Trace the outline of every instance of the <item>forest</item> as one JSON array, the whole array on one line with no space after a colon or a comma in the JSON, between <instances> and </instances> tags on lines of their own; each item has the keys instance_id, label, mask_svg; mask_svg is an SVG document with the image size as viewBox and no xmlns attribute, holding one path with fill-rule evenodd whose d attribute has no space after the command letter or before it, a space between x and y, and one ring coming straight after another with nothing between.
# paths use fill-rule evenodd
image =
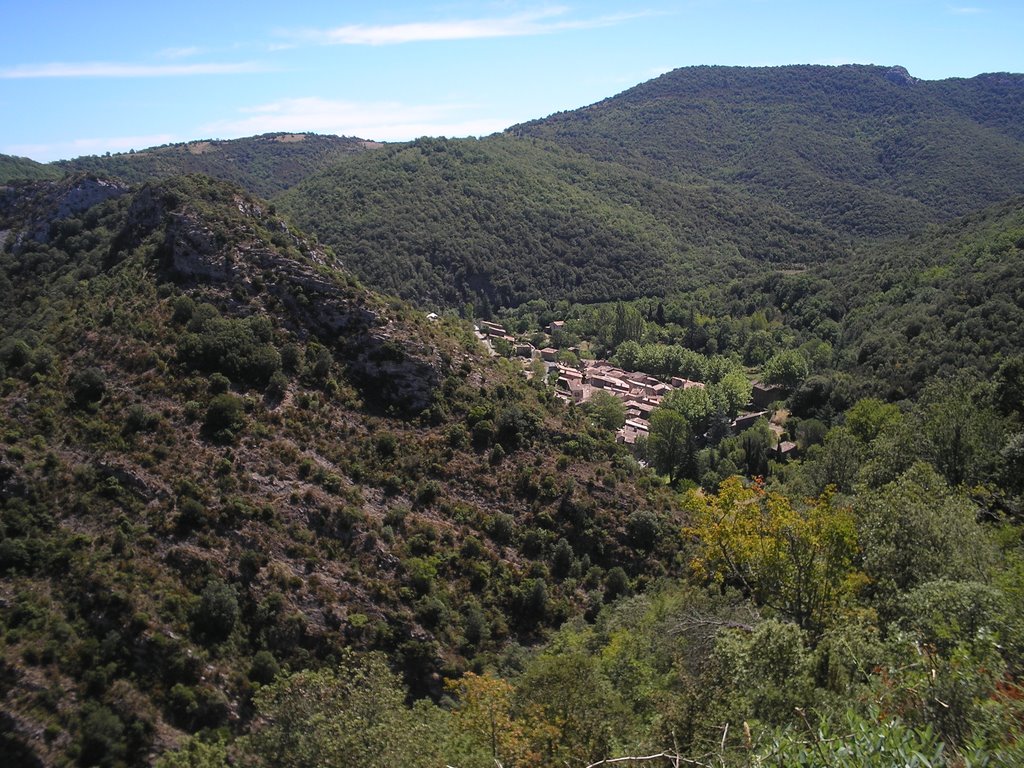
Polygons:
<instances>
[{"instance_id":1,"label":"forest","mask_svg":"<svg viewBox=\"0 0 1024 768\"><path fill-rule=\"evenodd\" d=\"M13 766L592 766L1014 766L1024 763L1024 423L1024 182L1019 75L930 83L879 67L785 67L762 71L702 67L678 71L594 105L477 140L429 139L381 147L354 139L276 134L43 165L3 157L0 227L0 750ZM616 440L625 408L612 396L568 403L540 359L520 363L508 342L492 355L473 333L485 319L580 371L597 359L667 382L680 377L701 385L668 393L650 416L650 434L631 446ZM752 408L754 383L774 386L775 400ZM722 147L697 141L711 126Z\"/></svg>"}]
</instances>

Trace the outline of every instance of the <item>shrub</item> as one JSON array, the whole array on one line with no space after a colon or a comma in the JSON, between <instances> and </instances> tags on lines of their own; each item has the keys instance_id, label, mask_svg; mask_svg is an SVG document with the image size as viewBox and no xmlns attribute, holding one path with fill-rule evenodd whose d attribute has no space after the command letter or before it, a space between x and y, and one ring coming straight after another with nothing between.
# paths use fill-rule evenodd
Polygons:
<instances>
[{"instance_id":1,"label":"shrub","mask_svg":"<svg viewBox=\"0 0 1024 768\"><path fill-rule=\"evenodd\" d=\"M494 445L489 458L490 465L499 465L505 457L505 451L500 443Z\"/></svg>"},{"instance_id":2,"label":"shrub","mask_svg":"<svg viewBox=\"0 0 1024 768\"><path fill-rule=\"evenodd\" d=\"M157 415L150 413L140 404L135 404L129 408L125 418L124 431L127 434L150 431L157 425L159 418Z\"/></svg>"},{"instance_id":3,"label":"shrub","mask_svg":"<svg viewBox=\"0 0 1024 768\"><path fill-rule=\"evenodd\" d=\"M106 388L106 377L102 370L93 367L73 373L68 382L75 405L82 407L95 403L102 399Z\"/></svg>"},{"instance_id":4,"label":"shrub","mask_svg":"<svg viewBox=\"0 0 1024 768\"><path fill-rule=\"evenodd\" d=\"M627 521L626 528L630 544L638 550L646 552L654 548L660 535L660 526L657 516L652 512L645 510L638 510L630 515Z\"/></svg>"},{"instance_id":5,"label":"shrub","mask_svg":"<svg viewBox=\"0 0 1024 768\"><path fill-rule=\"evenodd\" d=\"M212 579L201 594L199 603L193 615L193 625L199 635L208 641L215 642L223 641L230 635L240 615L240 611L234 589L229 585L218 579Z\"/></svg>"},{"instance_id":6,"label":"shrub","mask_svg":"<svg viewBox=\"0 0 1024 768\"><path fill-rule=\"evenodd\" d=\"M229 442L234 438L234 434L244 425L244 405L241 399L233 395L227 394L221 394L216 396L210 401L204 421L203 429L208 436L218 442Z\"/></svg>"},{"instance_id":7,"label":"shrub","mask_svg":"<svg viewBox=\"0 0 1024 768\"><path fill-rule=\"evenodd\" d=\"M496 513L491 522L490 531L492 538L497 542L503 544L509 544L513 539L515 531L515 521L512 515L505 513Z\"/></svg>"},{"instance_id":8,"label":"shrub","mask_svg":"<svg viewBox=\"0 0 1024 768\"><path fill-rule=\"evenodd\" d=\"M302 351L298 345L294 343L287 343L280 349L281 363L284 370L290 373L301 373L303 358Z\"/></svg>"},{"instance_id":9,"label":"shrub","mask_svg":"<svg viewBox=\"0 0 1024 768\"><path fill-rule=\"evenodd\" d=\"M272 683L280 671L280 667L273 654L266 650L261 650L255 654L249 673L249 679L254 682L266 685Z\"/></svg>"},{"instance_id":10,"label":"shrub","mask_svg":"<svg viewBox=\"0 0 1024 768\"><path fill-rule=\"evenodd\" d=\"M265 385L273 373L281 367L281 357L275 348L266 340L263 326L258 322L222 318L217 315L215 308L205 309L208 305L200 305L188 326L189 332L179 337L178 354L182 361L198 370L223 373L236 382L259 385Z\"/></svg>"},{"instance_id":11,"label":"shrub","mask_svg":"<svg viewBox=\"0 0 1024 768\"><path fill-rule=\"evenodd\" d=\"M229 378L222 373L216 372L210 376L208 384L208 391L213 395L225 393L229 391L231 383Z\"/></svg>"},{"instance_id":12,"label":"shrub","mask_svg":"<svg viewBox=\"0 0 1024 768\"><path fill-rule=\"evenodd\" d=\"M124 725L114 712L104 706L87 705L81 726L79 761L84 765L93 766L109 766L120 765L126 753Z\"/></svg>"},{"instance_id":13,"label":"shrub","mask_svg":"<svg viewBox=\"0 0 1024 768\"><path fill-rule=\"evenodd\" d=\"M606 602L610 602L629 593L630 589L629 579L623 568L619 567L615 567L608 571L604 580L604 598Z\"/></svg>"},{"instance_id":14,"label":"shrub","mask_svg":"<svg viewBox=\"0 0 1024 768\"><path fill-rule=\"evenodd\" d=\"M195 303L190 297L182 295L175 298L172 303L172 320L177 323L183 324L190 321L195 311Z\"/></svg>"},{"instance_id":15,"label":"shrub","mask_svg":"<svg viewBox=\"0 0 1024 768\"><path fill-rule=\"evenodd\" d=\"M281 371L275 371L270 378L269 382L265 391L266 396L273 401L280 401L286 393L289 381L286 375Z\"/></svg>"}]
</instances>

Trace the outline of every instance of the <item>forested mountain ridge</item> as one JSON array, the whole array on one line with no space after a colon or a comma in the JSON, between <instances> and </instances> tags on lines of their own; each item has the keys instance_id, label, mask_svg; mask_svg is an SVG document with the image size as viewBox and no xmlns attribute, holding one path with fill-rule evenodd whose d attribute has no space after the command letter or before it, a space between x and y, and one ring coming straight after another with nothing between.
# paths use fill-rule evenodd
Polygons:
<instances>
[{"instance_id":1,"label":"forested mountain ridge","mask_svg":"<svg viewBox=\"0 0 1024 768\"><path fill-rule=\"evenodd\" d=\"M496 306L514 306L535 298L589 302L663 294L666 290L695 288L781 265L801 265L838 257L843 247L827 229L792 216L778 206L715 184L683 184L657 179L613 163L601 163L553 144L498 136L482 140L422 139L355 158L312 177L275 199L280 208L335 249L352 269L372 285L422 303L449 306L485 300Z\"/></svg>"},{"instance_id":2,"label":"forested mountain ridge","mask_svg":"<svg viewBox=\"0 0 1024 768\"><path fill-rule=\"evenodd\" d=\"M90 172L109 177L116 177L135 183L189 173L201 173L239 185L258 196L268 198L288 188L317 170L381 145L356 138L306 133L271 133L257 136L228 140L200 140L171 144L127 153L88 156L52 163L45 167L73 173Z\"/></svg>"},{"instance_id":3,"label":"forested mountain ridge","mask_svg":"<svg viewBox=\"0 0 1024 768\"><path fill-rule=\"evenodd\" d=\"M701 67L681 68L591 106L508 128L511 135L544 137L604 160L612 160L663 178L696 177L738 186L756 195L770 195L795 213L854 235L875 236L912 232L925 223L967 213L1024 191L1024 74L987 74L968 79L925 81L914 78L901 68L854 65L833 67L804 65L763 68Z\"/></svg>"},{"instance_id":4,"label":"forested mountain ridge","mask_svg":"<svg viewBox=\"0 0 1024 768\"><path fill-rule=\"evenodd\" d=\"M590 302L693 291L775 269L843 259L858 242L909 235L1024 192L1024 75L998 74L939 81L920 81L899 67L810 65L762 68L698 67L679 69L590 106L525 123L481 140L428 139L381 147L361 140L300 134L274 134L230 141L191 142L109 157L90 157L37 167L89 171L135 182L194 170L238 183L256 194L272 198L307 231L333 247L349 268L373 287L434 307L514 306L536 298Z\"/></svg>"},{"instance_id":5,"label":"forested mountain ridge","mask_svg":"<svg viewBox=\"0 0 1024 768\"><path fill-rule=\"evenodd\" d=\"M672 568L672 544L629 535L631 514L670 530L663 489L629 482L638 465L617 454L610 434L563 412L544 389L526 385L517 369L488 358L462 323L437 320L366 290L340 268L333 255L289 227L264 202L205 176L180 177L135 188L82 176L15 186L0 199L0 417L4 450L0 460L0 711L0 750L13 764L140 764L198 729L240 727L252 716L252 692L282 670L321 666L348 649L385 651L417 694L441 695L439 673L455 676L516 639L524 641Z\"/></svg>"},{"instance_id":6,"label":"forested mountain ridge","mask_svg":"<svg viewBox=\"0 0 1024 768\"><path fill-rule=\"evenodd\" d=\"M347 259L357 274L387 290L449 306L469 301L511 306L539 297L587 302L694 290L774 266L841 260L857 242L903 236L1024 192L1024 144L1017 126L1024 118L1024 75L985 75L969 80L919 81L897 67L803 67L755 68L702 67L678 70L588 107L510 128L505 134L476 141L423 140L359 158L312 177L282 196L280 204Z\"/></svg>"}]
</instances>

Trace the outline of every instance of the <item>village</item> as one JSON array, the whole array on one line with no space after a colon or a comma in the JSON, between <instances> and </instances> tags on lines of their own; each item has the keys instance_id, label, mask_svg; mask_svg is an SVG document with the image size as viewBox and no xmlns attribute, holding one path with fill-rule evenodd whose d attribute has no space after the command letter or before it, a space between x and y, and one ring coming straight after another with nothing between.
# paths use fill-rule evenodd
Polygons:
<instances>
[{"instance_id":1,"label":"village","mask_svg":"<svg viewBox=\"0 0 1024 768\"><path fill-rule=\"evenodd\" d=\"M621 400L625 408L625 422L616 434L616 442L634 447L638 440L649 436L651 415L674 389L705 388L704 382L674 376L667 382L641 372L624 370L605 360L581 359L578 348L568 348L570 362L565 361L560 349L551 345L538 349L530 342L512 335L500 324L480 319L474 325L474 335L496 356L508 351L508 355L522 361L526 376L533 376L534 360L543 364L547 379L554 382L555 395L563 401L579 405L587 402L598 392L605 392ZM796 456L797 443L785 439L785 411L777 413L770 407L788 394L784 387L754 381L752 385L750 402L728 425L730 434L738 434L764 418L775 437L775 454L777 459L784 461ZM545 328L549 342L559 334L565 321L553 321Z\"/></svg>"}]
</instances>

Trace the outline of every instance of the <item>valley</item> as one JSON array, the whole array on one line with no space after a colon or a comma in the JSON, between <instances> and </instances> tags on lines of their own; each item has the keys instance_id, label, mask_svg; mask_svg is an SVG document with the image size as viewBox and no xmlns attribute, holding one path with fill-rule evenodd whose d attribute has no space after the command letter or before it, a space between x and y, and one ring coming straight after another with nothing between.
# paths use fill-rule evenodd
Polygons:
<instances>
[{"instance_id":1,"label":"valley","mask_svg":"<svg viewBox=\"0 0 1024 768\"><path fill-rule=\"evenodd\" d=\"M1024 74L926 82L897 67L681 68L597 103L476 139L423 138L399 144L295 132L187 143L51 163L0 157L0 754L15 766L593 765L644 756L651 765L1014 765L1022 761L1021 671L1024 667L1024 269Z\"/></svg>"}]
</instances>

